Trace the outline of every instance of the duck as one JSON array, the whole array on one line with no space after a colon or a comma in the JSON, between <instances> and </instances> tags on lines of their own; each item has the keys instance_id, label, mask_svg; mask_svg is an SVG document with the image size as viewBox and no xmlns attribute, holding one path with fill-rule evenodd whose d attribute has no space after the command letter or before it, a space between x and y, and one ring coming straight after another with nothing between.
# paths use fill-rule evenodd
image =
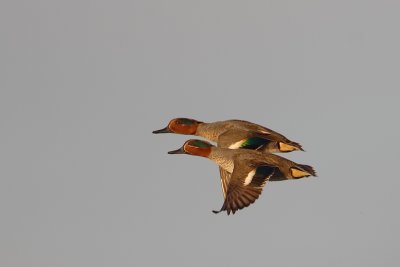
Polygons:
<instances>
[{"instance_id":1,"label":"duck","mask_svg":"<svg viewBox=\"0 0 400 267\"><path fill-rule=\"evenodd\" d=\"M173 118L164 129L153 131L154 134L166 133L170 133L199 136L218 144L218 147L234 149L242 148L243 149L253 149L271 153L285 153L295 151L305 151L299 143L290 140L283 135L277 132L260 125L244 120L227 120L208 123L188 118Z\"/></svg>"},{"instance_id":2,"label":"duck","mask_svg":"<svg viewBox=\"0 0 400 267\"><path fill-rule=\"evenodd\" d=\"M175 118L170 121L166 127L152 132L155 134L168 133L199 136L216 143L218 147L233 149L249 149L258 150L267 153L286 153L294 151L305 151L299 143L290 140L283 135L277 132L260 125L248 121L235 119L231 120L219 121L208 123L189 118ZM219 167L221 187L224 197L230 178L230 173ZM270 180L273 181L280 181L283 177L274 175Z\"/></svg>"},{"instance_id":3,"label":"duck","mask_svg":"<svg viewBox=\"0 0 400 267\"><path fill-rule=\"evenodd\" d=\"M209 142L197 139L189 139L178 149L168 152L168 154L184 154L208 158L217 164L222 169L231 174L229 182L224 190L225 199L220 210L212 210L216 214L226 210L228 215L246 207L252 204L259 198L266 183L273 177L279 177L283 180L299 179L304 177L317 176L315 171L312 166L296 163L278 155L270 153L265 153L256 150L223 148L215 146Z\"/></svg>"}]
</instances>

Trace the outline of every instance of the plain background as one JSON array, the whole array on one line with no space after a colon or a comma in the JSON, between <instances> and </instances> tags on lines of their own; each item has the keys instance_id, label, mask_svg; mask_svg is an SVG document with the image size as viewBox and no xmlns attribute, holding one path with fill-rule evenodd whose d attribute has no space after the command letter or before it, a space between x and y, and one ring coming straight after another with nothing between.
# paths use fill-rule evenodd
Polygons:
<instances>
[{"instance_id":1,"label":"plain background","mask_svg":"<svg viewBox=\"0 0 400 267\"><path fill-rule=\"evenodd\" d=\"M336 1L85 1L20 1L2 0L0 6L0 266L75 266L400 266L399 163L400 9L399 1L340 0ZM153 135L152 131L164 127L173 117L190 117L205 121L214 121L234 118L250 120L271 128L302 144L307 152L298 152L284 155L293 160L315 166L320 177L268 184L262 196L254 205L231 216L211 214L211 210L221 208L222 198L217 167L209 160L194 157L166 155L167 151L178 148L189 136Z\"/></svg>"}]
</instances>

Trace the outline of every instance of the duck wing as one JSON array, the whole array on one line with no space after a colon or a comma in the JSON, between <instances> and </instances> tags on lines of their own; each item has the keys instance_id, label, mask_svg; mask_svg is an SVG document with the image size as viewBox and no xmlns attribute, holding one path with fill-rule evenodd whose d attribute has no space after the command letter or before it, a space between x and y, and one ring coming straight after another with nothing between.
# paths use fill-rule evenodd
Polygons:
<instances>
[{"instance_id":1,"label":"duck wing","mask_svg":"<svg viewBox=\"0 0 400 267\"><path fill-rule=\"evenodd\" d=\"M229 133L223 134L222 138L226 138L230 137L232 139L230 145L237 148L244 148L239 146L243 143L249 148L247 149L267 150L264 152L290 152L295 150L299 150L304 151L301 145L298 143L290 140L283 135L277 132L260 125L246 121L238 120L232 120L231 122L234 126L228 131L232 131L235 133ZM239 135L244 137L242 139L238 139ZM263 144L263 146L256 146L259 144ZM251 140L245 140L246 137ZM237 142L235 146L235 142Z\"/></svg>"},{"instance_id":2,"label":"duck wing","mask_svg":"<svg viewBox=\"0 0 400 267\"><path fill-rule=\"evenodd\" d=\"M264 134L266 135L260 135L260 134L239 129L232 129L225 132L219 136L218 141L218 147L224 148L237 149L241 148L244 149L248 149L261 150L265 148L273 140L270 135Z\"/></svg>"},{"instance_id":3,"label":"duck wing","mask_svg":"<svg viewBox=\"0 0 400 267\"><path fill-rule=\"evenodd\" d=\"M266 165L262 163L258 165L246 165L246 163L242 161L237 161L234 168L226 193L223 205L219 211L213 211L215 214L226 210L228 215L232 212L234 214L238 210L245 208L255 202L259 197L262 192L263 188L270 177L274 174L276 167L270 165Z\"/></svg>"},{"instance_id":4,"label":"duck wing","mask_svg":"<svg viewBox=\"0 0 400 267\"><path fill-rule=\"evenodd\" d=\"M218 147L223 148L229 148L234 149L239 148L256 149L255 145L256 146L261 148L269 141L264 139L259 138L259 140L254 139L247 131L237 130L229 130L219 136L218 141ZM231 178L231 174L225 170L223 168L219 167L221 186L223 194L225 199L229 183Z\"/></svg>"}]
</instances>

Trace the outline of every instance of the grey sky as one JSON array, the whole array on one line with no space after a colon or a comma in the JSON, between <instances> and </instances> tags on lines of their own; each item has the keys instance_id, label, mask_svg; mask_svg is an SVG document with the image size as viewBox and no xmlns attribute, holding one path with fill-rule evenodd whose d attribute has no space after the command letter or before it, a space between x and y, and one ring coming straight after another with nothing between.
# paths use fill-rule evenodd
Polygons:
<instances>
[{"instance_id":1,"label":"grey sky","mask_svg":"<svg viewBox=\"0 0 400 267\"><path fill-rule=\"evenodd\" d=\"M5 1L0 2L0 162L0 266L233 266L399 266L399 185L398 164L400 60L399 1L135 1ZM221 208L222 198L217 167L210 161L196 157L167 155L167 151L178 148L189 136L153 135L152 130L163 128L170 119L179 116L192 117L206 122L233 118L249 120L273 129L302 144L306 151L284 155L297 162L314 165L320 177L268 184L261 197L254 205L231 216L211 214L211 210Z\"/></svg>"}]
</instances>

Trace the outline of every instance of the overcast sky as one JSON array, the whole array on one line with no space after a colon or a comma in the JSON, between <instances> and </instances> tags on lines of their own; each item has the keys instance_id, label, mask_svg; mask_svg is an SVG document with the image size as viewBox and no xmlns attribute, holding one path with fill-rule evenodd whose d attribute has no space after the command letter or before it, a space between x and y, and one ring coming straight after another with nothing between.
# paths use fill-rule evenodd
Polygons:
<instances>
[{"instance_id":1,"label":"overcast sky","mask_svg":"<svg viewBox=\"0 0 400 267\"><path fill-rule=\"evenodd\" d=\"M363 266L400 266L399 170L400 30L400 2L355 0L321 1L149 1L90 1L86 0L54 1L47 0L27 1L2 0L0 7L0 267L169 266ZM189 117L204 121L244 119L269 127L302 144L306 151L283 155L297 162L314 166L320 176L294 181L269 183L255 204L230 216L224 214L214 215L211 210L220 208L223 202L217 165L206 159L181 155L167 155L167 151L179 148L190 136L152 135L152 131L164 127L173 117Z\"/></svg>"}]
</instances>

